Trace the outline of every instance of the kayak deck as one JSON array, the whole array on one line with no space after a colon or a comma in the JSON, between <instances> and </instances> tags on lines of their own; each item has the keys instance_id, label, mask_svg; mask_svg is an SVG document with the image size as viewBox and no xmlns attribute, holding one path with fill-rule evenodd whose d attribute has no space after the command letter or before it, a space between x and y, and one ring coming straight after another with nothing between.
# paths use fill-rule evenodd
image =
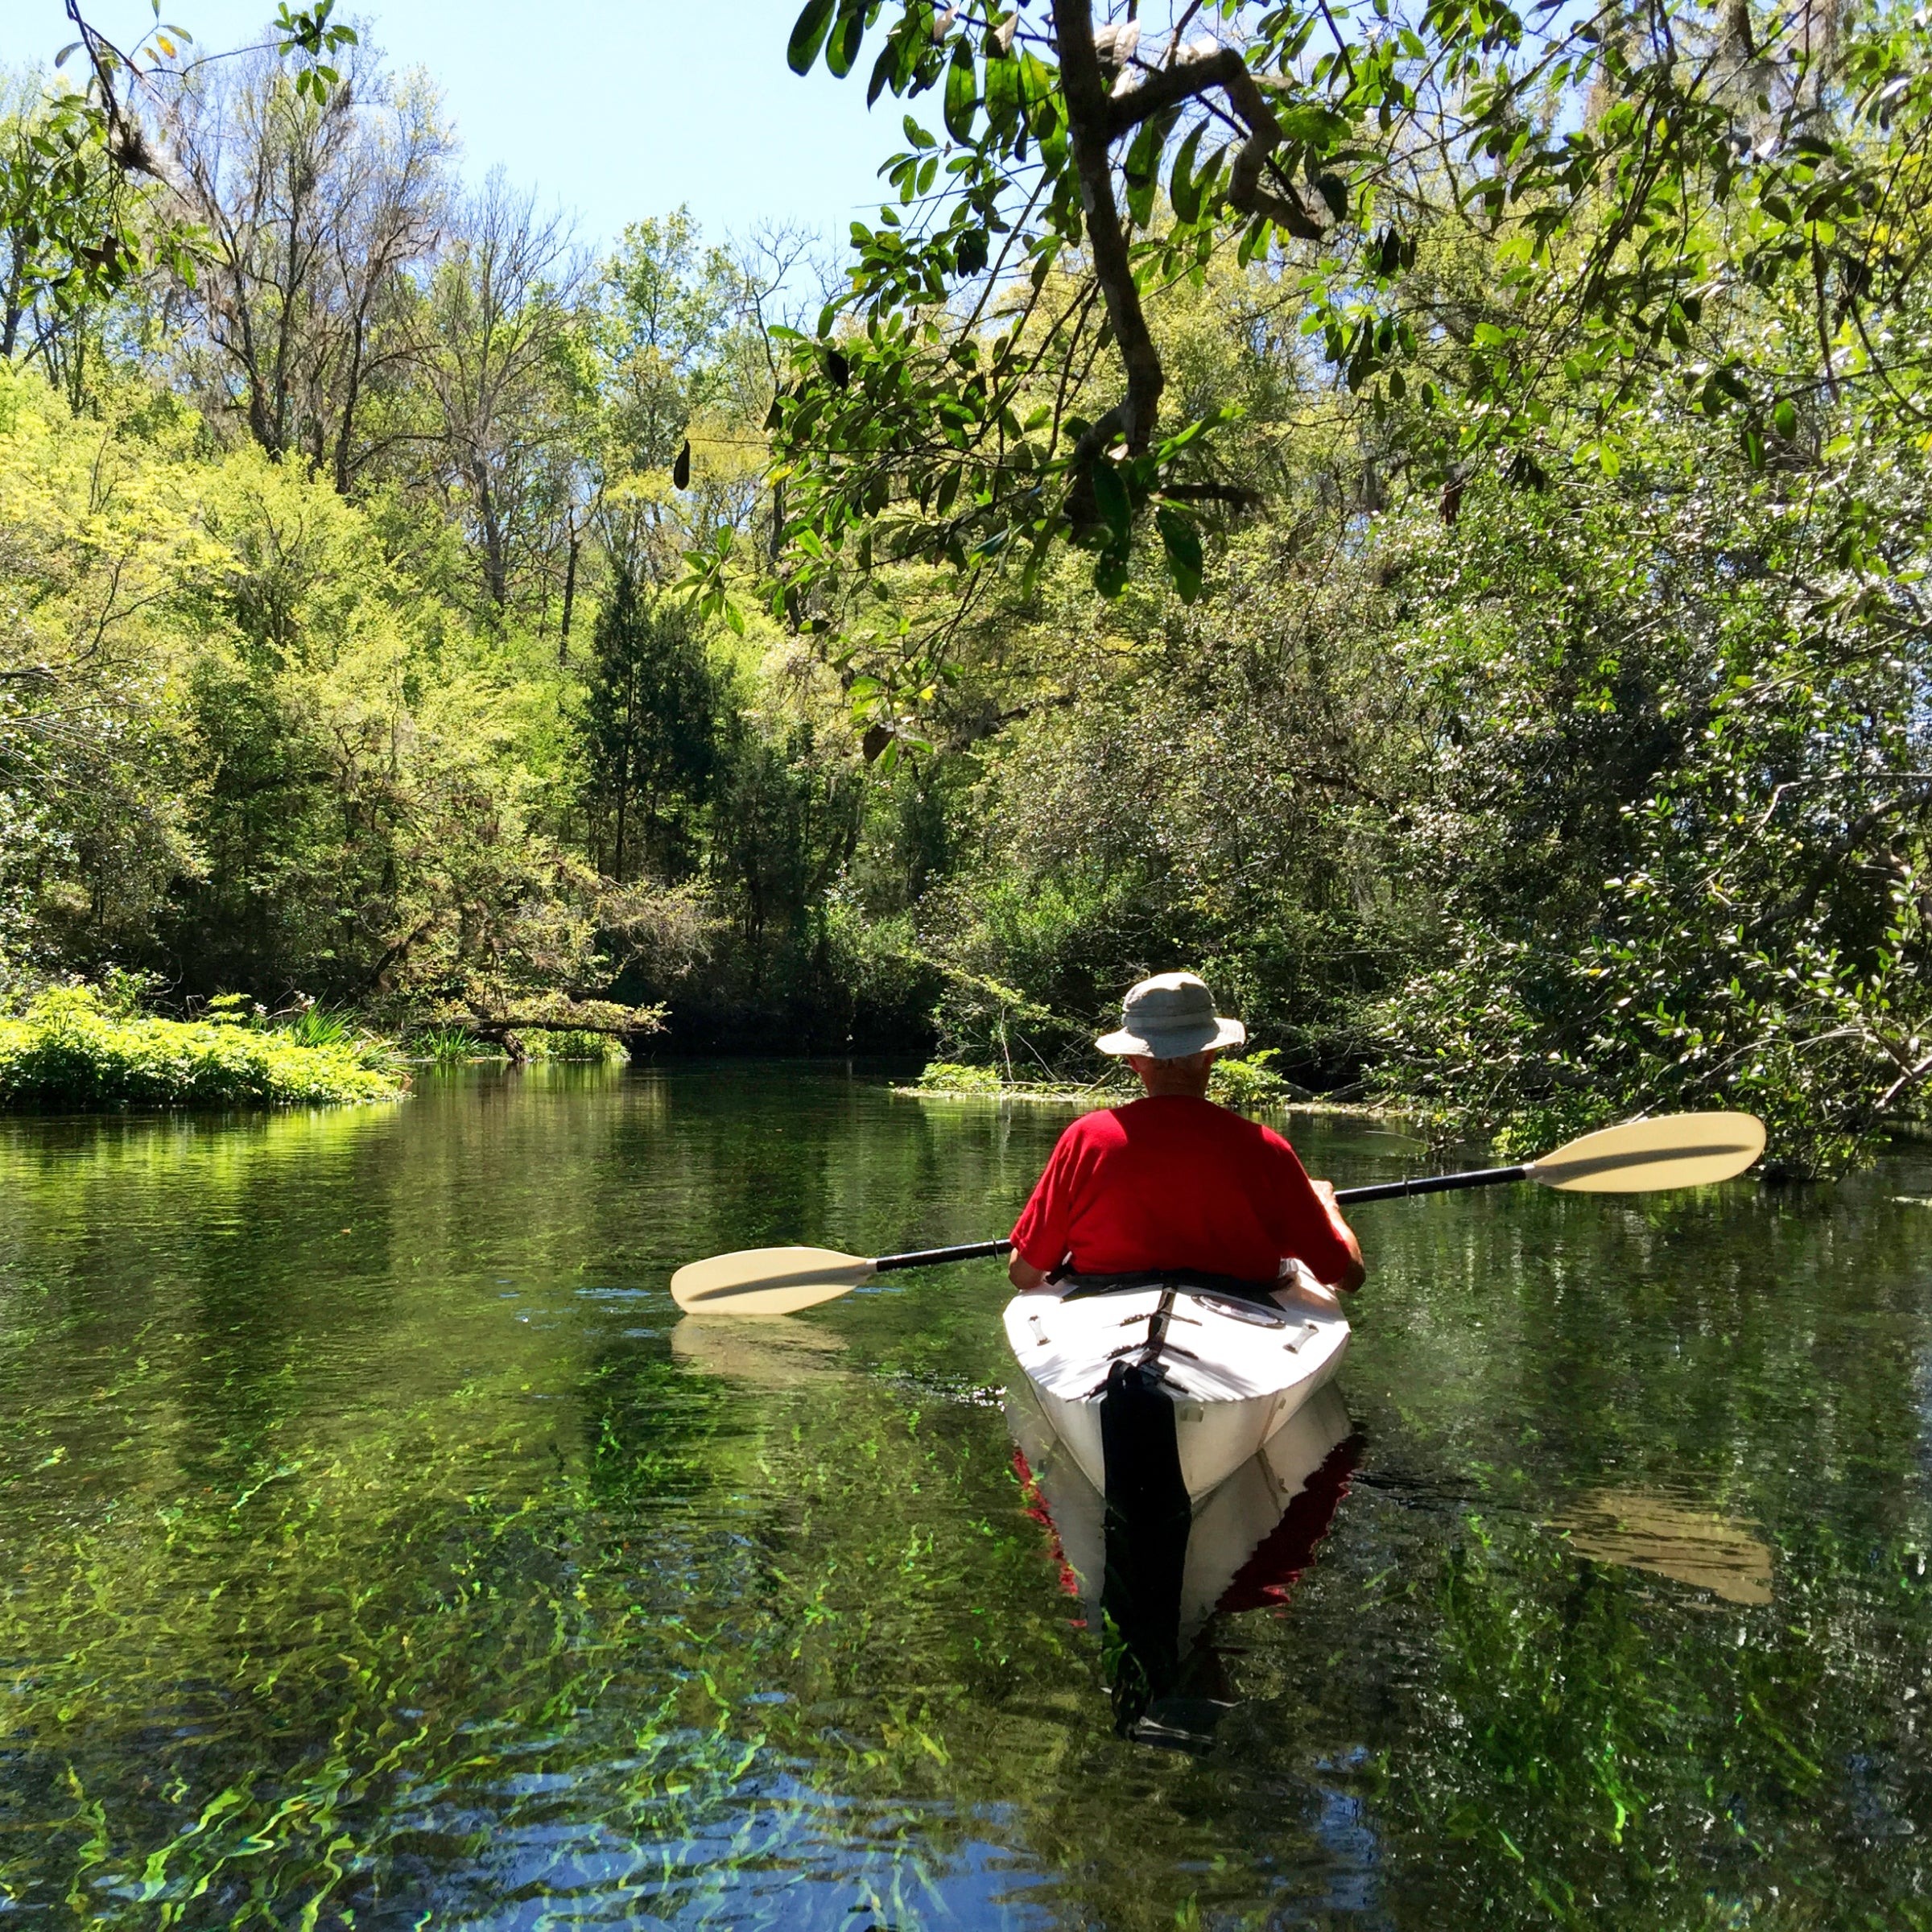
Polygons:
<instances>
[{"instance_id":1,"label":"kayak deck","mask_svg":"<svg viewBox=\"0 0 1932 1932\"><path fill-rule=\"evenodd\" d=\"M1291 1290L1282 1305L1255 1302L1189 1284L1179 1275L1171 1285L1095 1294L1036 1291L1014 1297L1005 1312L1009 1344L1055 1431L1097 1490L1107 1488L1100 1424L1100 1401L1117 1364L1141 1370L1173 1403L1182 1478L1191 1497L1199 1501L1252 1458L1335 1371L1348 1344L1346 1317Z\"/></svg>"}]
</instances>

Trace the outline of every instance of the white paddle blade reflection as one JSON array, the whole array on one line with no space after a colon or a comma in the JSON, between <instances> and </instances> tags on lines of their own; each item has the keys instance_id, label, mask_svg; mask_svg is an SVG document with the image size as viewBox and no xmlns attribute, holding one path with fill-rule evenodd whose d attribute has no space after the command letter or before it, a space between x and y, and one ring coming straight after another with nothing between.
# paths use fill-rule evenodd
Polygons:
<instances>
[{"instance_id":1,"label":"white paddle blade reflection","mask_svg":"<svg viewBox=\"0 0 1932 1932\"><path fill-rule=\"evenodd\" d=\"M1752 1165L1764 1151L1766 1129L1755 1117L1740 1113L1710 1113L1629 1122L1583 1137L1530 1165L1530 1178L1542 1185L1565 1191L1633 1192L1708 1185L1732 1179Z\"/></svg>"},{"instance_id":2,"label":"white paddle blade reflection","mask_svg":"<svg viewBox=\"0 0 1932 1932\"><path fill-rule=\"evenodd\" d=\"M790 1314L838 1297L870 1279L877 1268L869 1259L811 1247L791 1246L740 1251L687 1264L674 1273L670 1289L679 1306L688 1312L705 1311L735 1315Z\"/></svg>"}]
</instances>

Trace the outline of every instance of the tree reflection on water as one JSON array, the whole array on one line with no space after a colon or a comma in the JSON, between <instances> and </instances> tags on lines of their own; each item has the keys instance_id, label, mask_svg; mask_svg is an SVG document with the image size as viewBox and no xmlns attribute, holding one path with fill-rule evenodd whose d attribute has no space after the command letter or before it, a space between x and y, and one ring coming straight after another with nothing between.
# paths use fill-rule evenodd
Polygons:
<instances>
[{"instance_id":1,"label":"tree reflection on water","mask_svg":"<svg viewBox=\"0 0 1932 1932\"><path fill-rule=\"evenodd\" d=\"M763 1332L677 1321L665 1281L690 1256L783 1238L873 1253L986 1236L1025 1197L1060 1117L905 1101L838 1068L708 1067L436 1078L383 1116L262 1122L34 1121L0 1126L0 1890L25 1923L534 1927L556 1922L1157 1928L1331 1925L1666 1927L1926 1926L1932 1520L1922 1393L1932 1335L1922 1262L1922 1154L1830 1191L1730 1189L1639 1204L1545 1195L1395 1204L1361 1218L1373 1271L1334 1396L1191 1517L1160 1568L1005 1418L1001 1272L989 1264L865 1291ZM1393 1177L1412 1157L1344 1129L1298 1123L1309 1166L1344 1183Z\"/></svg>"}]
</instances>

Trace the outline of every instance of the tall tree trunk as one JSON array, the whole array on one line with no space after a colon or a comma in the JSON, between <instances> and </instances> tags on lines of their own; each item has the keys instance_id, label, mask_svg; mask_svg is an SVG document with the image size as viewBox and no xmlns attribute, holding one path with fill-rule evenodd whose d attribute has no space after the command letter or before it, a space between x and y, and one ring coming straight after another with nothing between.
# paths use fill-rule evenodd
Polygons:
<instances>
[{"instance_id":1,"label":"tall tree trunk","mask_svg":"<svg viewBox=\"0 0 1932 1932\"><path fill-rule=\"evenodd\" d=\"M349 494L351 480L350 460L353 427L358 405L365 331L360 316L353 324L347 356L347 370L340 425L335 439L334 486L338 494L345 497Z\"/></svg>"},{"instance_id":2,"label":"tall tree trunk","mask_svg":"<svg viewBox=\"0 0 1932 1932\"><path fill-rule=\"evenodd\" d=\"M0 310L0 360L10 360L17 347L20 324L26 312L21 297L24 271L25 251L23 246L16 241L6 288L3 310Z\"/></svg>"},{"instance_id":3,"label":"tall tree trunk","mask_svg":"<svg viewBox=\"0 0 1932 1932\"><path fill-rule=\"evenodd\" d=\"M507 605L507 568L505 540L486 466L479 461L472 464L471 474L484 540L485 588L489 599L499 614Z\"/></svg>"},{"instance_id":4,"label":"tall tree trunk","mask_svg":"<svg viewBox=\"0 0 1932 1932\"><path fill-rule=\"evenodd\" d=\"M571 629L580 544L580 537L574 530L570 538L563 603L558 658L560 667L566 661Z\"/></svg>"},{"instance_id":5,"label":"tall tree trunk","mask_svg":"<svg viewBox=\"0 0 1932 1932\"><path fill-rule=\"evenodd\" d=\"M620 884L625 882L625 849L633 763L636 703L635 683L627 680L621 750L617 775L617 815L612 877Z\"/></svg>"}]
</instances>

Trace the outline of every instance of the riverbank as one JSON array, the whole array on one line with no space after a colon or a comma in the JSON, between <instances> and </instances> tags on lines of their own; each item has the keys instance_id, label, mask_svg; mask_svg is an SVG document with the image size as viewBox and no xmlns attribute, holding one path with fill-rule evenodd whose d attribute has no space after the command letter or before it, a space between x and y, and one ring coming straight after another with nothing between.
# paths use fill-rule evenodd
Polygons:
<instances>
[{"instance_id":1,"label":"riverbank","mask_svg":"<svg viewBox=\"0 0 1932 1932\"><path fill-rule=\"evenodd\" d=\"M295 1028L256 1028L226 1013L198 1021L175 1021L112 1009L95 988L80 986L46 991L14 1017L0 1017L0 1110L85 1110L125 1107L274 1107L394 1101L406 1093L410 1080L392 1052L378 1038L343 1029L332 1038L303 1039Z\"/></svg>"},{"instance_id":2,"label":"riverbank","mask_svg":"<svg viewBox=\"0 0 1932 1932\"><path fill-rule=\"evenodd\" d=\"M999 1068L947 1062L929 1063L916 1082L893 1085L895 1095L924 1100L986 1100L1093 1108L1117 1105L1137 1096L1139 1088L1132 1080L1104 1075L1088 1084L1007 1079ZM1244 1113L1286 1112L1333 1117L1414 1118L1413 1114L1395 1107L1361 1100L1335 1100L1320 1097L1274 1071L1267 1063L1274 1055L1269 1049L1246 1058L1220 1060L1212 1069L1209 1098Z\"/></svg>"}]
</instances>

